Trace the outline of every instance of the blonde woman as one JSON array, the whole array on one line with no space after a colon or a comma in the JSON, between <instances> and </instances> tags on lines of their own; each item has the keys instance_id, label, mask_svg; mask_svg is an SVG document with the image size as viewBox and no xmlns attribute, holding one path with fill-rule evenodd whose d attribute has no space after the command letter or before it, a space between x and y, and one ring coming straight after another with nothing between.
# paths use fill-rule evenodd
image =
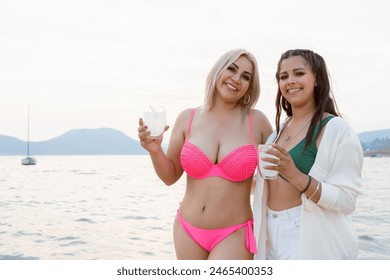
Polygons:
<instances>
[{"instance_id":1,"label":"blonde woman","mask_svg":"<svg viewBox=\"0 0 390 280\"><path fill-rule=\"evenodd\" d=\"M180 204L173 227L175 250L178 259L253 259L256 247L253 231L253 216L250 201L252 179L258 161L257 146L265 141L273 129L263 113L253 109L259 97L260 89L258 66L255 57L244 49L236 49L228 52L221 57L211 70L207 78L204 105L187 109L180 113L174 125L166 154L161 149L161 140L150 140L147 124L140 118L138 131L141 144L149 153L157 175L167 185L173 185L185 172L187 177L185 194Z\"/></svg>"}]
</instances>

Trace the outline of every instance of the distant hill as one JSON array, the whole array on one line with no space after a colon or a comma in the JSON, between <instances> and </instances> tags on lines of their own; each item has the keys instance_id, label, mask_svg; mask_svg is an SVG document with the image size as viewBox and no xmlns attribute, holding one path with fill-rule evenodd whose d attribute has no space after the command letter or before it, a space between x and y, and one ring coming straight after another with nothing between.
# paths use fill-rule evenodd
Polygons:
<instances>
[{"instance_id":1,"label":"distant hill","mask_svg":"<svg viewBox=\"0 0 390 280\"><path fill-rule=\"evenodd\" d=\"M372 157L390 157L390 129L385 129L383 130L371 131L358 134L365 156Z\"/></svg>"},{"instance_id":2,"label":"distant hill","mask_svg":"<svg viewBox=\"0 0 390 280\"><path fill-rule=\"evenodd\" d=\"M139 141L133 139L121 132L117 130L109 128L100 128L98 129L75 129L67 132L55 138L46 141L36 142L30 142L30 154L33 155L125 155L146 154L147 152L140 146ZM25 155L26 151L27 143L19 139L13 137L0 135L0 155Z\"/></svg>"},{"instance_id":3,"label":"distant hill","mask_svg":"<svg viewBox=\"0 0 390 280\"><path fill-rule=\"evenodd\" d=\"M380 130L364 132L358 134L360 141L364 143L373 141L373 140L377 139L390 138L390 129L382 129L384 130Z\"/></svg>"},{"instance_id":4,"label":"distant hill","mask_svg":"<svg viewBox=\"0 0 390 280\"><path fill-rule=\"evenodd\" d=\"M140 145L138 140L134 140L123 133L117 130L109 128L100 128L98 129L77 129L71 130L59 136L46 141L36 142L30 142L30 154L33 155L127 155L148 154ZM385 130L369 131L358 134L365 156L390 156L390 129L383 129ZM14 137L0 135L0 155L26 155L26 142Z\"/></svg>"}]
</instances>

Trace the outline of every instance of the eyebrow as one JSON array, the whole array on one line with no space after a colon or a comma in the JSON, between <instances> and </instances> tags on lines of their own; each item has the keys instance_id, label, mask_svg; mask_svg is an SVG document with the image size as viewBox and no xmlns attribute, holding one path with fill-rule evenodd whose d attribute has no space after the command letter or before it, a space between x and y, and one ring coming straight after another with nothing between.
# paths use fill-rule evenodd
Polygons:
<instances>
[{"instance_id":1,"label":"eyebrow","mask_svg":"<svg viewBox=\"0 0 390 280\"><path fill-rule=\"evenodd\" d=\"M299 68L295 68L294 67L293 72L304 70L306 70L306 68L302 67L297 67ZM278 74L287 73L287 71L283 71Z\"/></svg>"},{"instance_id":2,"label":"eyebrow","mask_svg":"<svg viewBox=\"0 0 390 280\"><path fill-rule=\"evenodd\" d=\"M239 66L234 63L231 64L234 65L237 69L241 69L238 67ZM252 76L252 73L248 72L249 71L244 71L244 73L246 73Z\"/></svg>"}]
</instances>

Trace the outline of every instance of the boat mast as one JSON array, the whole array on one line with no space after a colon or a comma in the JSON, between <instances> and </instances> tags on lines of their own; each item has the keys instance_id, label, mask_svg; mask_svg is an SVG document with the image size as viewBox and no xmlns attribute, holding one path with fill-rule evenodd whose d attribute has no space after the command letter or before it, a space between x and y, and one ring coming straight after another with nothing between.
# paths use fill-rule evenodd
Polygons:
<instances>
[{"instance_id":1,"label":"boat mast","mask_svg":"<svg viewBox=\"0 0 390 280\"><path fill-rule=\"evenodd\" d=\"M27 157L29 157L29 104L28 106L28 129L27 133L28 131L27 136Z\"/></svg>"}]
</instances>

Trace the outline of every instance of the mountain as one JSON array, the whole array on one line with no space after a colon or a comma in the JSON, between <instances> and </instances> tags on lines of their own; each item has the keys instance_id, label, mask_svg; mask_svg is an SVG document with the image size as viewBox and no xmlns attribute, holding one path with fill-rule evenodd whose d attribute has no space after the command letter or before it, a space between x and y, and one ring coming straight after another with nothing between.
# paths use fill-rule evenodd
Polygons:
<instances>
[{"instance_id":1,"label":"mountain","mask_svg":"<svg viewBox=\"0 0 390 280\"><path fill-rule=\"evenodd\" d=\"M390 129L385 129L383 130L371 131L358 134L365 156L374 157L390 157Z\"/></svg>"},{"instance_id":2,"label":"mountain","mask_svg":"<svg viewBox=\"0 0 390 280\"><path fill-rule=\"evenodd\" d=\"M98 129L77 129L71 130L58 137L46 141L36 142L30 142L30 154L34 156L37 155L124 155L147 154L147 152L140 146L139 142L129 137L123 133L117 130L109 128L100 128ZM26 155L26 142L13 137L0 135L0 155Z\"/></svg>"},{"instance_id":3,"label":"mountain","mask_svg":"<svg viewBox=\"0 0 390 280\"><path fill-rule=\"evenodd\" d=\"M380 130L364 132L358 134L360 141L364 143L373 141L373 140L377 139L390 138L390 129L382 129L384 130Z\"/></svg>"},{"instance_id":4,"label":"mountain","mask_svg":"<svg viewBox=\"0 0 390 280\"><path fill-rule=\"evenodd\" d=\"M148 154L140 145L138 140L134 140L123 133L117 130L109 128L100 128L98 129L77 129L71 130L59 136L46 141L36 142L30 142L30 152L32 156L39 155L125 155ZM390 129L364 132L358 134L365 156L390 156ZM26 142L14 137L0 135L0 155L25 155L27 146Z\"/></svg>"},{"instance_id":5,"label":"mountain","mask_svg":"<svg viewBox=\"0 0 390 280\"><path fill-rule=\"evenodd\" d=\"M23 141L14 137L0 135L0 155L21 155L21 154L25 155L27 151L27 146L26 142Z\"/></svg>"}]
</instances>

